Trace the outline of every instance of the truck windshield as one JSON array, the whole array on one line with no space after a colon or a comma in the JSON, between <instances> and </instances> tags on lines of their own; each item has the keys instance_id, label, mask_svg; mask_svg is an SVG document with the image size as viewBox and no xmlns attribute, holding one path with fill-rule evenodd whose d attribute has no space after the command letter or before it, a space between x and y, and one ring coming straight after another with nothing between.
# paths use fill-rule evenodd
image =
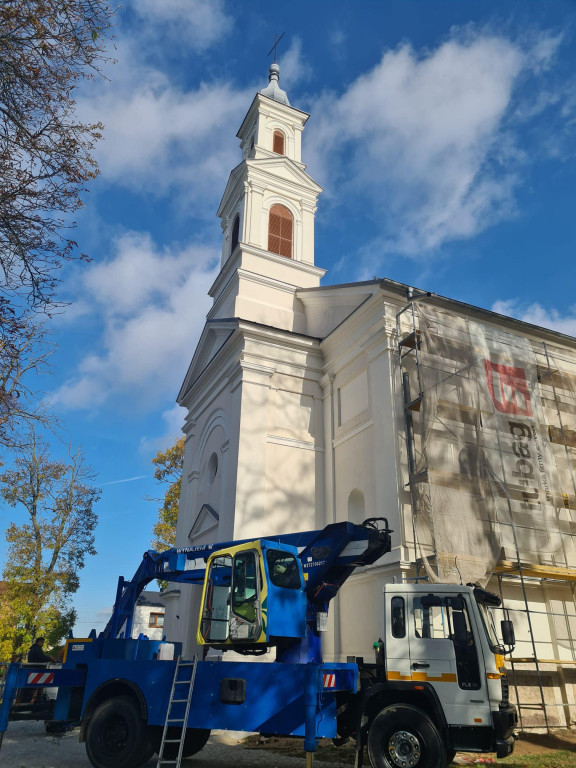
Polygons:
<instances>
[{"instance_id":1,"label":"truck windshield","mask_svg":"<svg viewBox=\"0 0 576 768\"><path fill-rule=\"evenodd\" d=\"M480 614L489 643L491 650L496 653L503 653L502 645L498 637L495 626L495 620L493 610L481 600L477 598L477 602Z\"/></svg>"}]
</instances>

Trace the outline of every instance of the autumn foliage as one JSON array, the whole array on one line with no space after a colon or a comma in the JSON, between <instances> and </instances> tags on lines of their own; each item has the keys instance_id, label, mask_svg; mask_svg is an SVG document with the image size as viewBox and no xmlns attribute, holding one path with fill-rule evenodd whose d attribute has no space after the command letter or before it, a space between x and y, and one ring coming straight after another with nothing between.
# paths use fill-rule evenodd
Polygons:
<instances>
[{"instance_id":1,"label":"autumn foliage","mask_svg":"<svg viewBox=\"0 0 576 768\"><path fill-rule=\"evenodd\" d=\"M57 460L51 457L48 447L32 433L27 448L19 453L11 469L0 474L0 495L7 505L16 509L19 522L10 523L6 532L7 558L2 574L6 590L0 597L0 659L4 661L25 652L38 634L47 636L49 645L56 645L74 625L75 612L70 605L71 598L79 587L79 572L84 566L86 557L95 554L94 538L97 516L93 508L100 496L100 491L92 485L93 474L80 451L70 454L67 460Z\"/></svg>"},{"instance_id":2,"label":"autumn foliage","mask_svg":"<svg viewBox=\"0 0 576 768\"><path fill-rule=\"evenodd\" d=\"M161 506L158 511L158 519L153 529L154 538L152 545L158 552L174 546L175 542L184 455L185 439L183 436L172 446L165 451L160 451L152 461L155 467L154 478L167 486Z\"/></svg>"}]
</instances>

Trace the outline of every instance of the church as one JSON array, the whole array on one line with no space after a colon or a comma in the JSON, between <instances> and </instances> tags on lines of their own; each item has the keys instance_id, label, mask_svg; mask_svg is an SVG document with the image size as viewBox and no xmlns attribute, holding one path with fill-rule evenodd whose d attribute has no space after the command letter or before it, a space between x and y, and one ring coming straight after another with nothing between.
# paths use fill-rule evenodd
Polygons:
<instances>
[{"instance_id":1,"label":"church","mask_svg":"<svg viewBox=\"0 0 576 768\"><path fill-rule=\"evenodd\" d=\"M279 66L272 64L267 87L256 94L239 129L241 161L231 172L218 211L222 228L221 269L209 293L213 303L177 400L188 411L184 429L186 443L176 547L319 528L336 521L386 517L394 533L391 553L354 575L333 603L324 646L326 661L361 655L370 660L383 626L382 584L413 580L481 584L503 596L502 616L515 621L517 643L510 665L523 727L576 723L576 339L387 279L336 285L320 284L326 272L314 262L314 221L321 188L305 171L301 138L309 115L291 105L279 82ZM166 633L185 643L185 653L191 654L199 604L192 588L166 592Z\"/></svg>"}]
</instances>

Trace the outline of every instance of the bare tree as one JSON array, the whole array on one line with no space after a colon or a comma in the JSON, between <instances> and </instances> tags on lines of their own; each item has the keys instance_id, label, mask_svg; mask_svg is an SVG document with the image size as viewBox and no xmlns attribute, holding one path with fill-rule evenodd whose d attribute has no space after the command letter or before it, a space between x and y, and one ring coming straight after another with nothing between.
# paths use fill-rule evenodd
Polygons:
<instances>
[{"instance_id":1,"label":"bare tree","mask_svg":"<svg viewBox=\"0 0 576 768\"><path fill-rule=\"evenodd\" d=\"M48 339L44 325L37 317L28 313L17 319L9 318L9 322L0 322L0 447L13 448L19 445L26 437L27 429L39 424L50 426L55 424L55 419L46 408L41 394L33 384L41 373L49 371L48 360L53 351L53 346Z\"/></svg>"},{"instance_id":2,"label":"bare tree","mask_svg":"<svg viewBox=\"0 0 576 768\"><path fill-rule=\"evenodd\" d=\"M85 258L67 231L75 226L72 217L81 206L86 183L99 173L92 151L103 127L99 124L86 125L78 121L75 112L74 90L82 78L92 77L106 59L106 41L114 13L107 0L2 0L0 7L0 274L0 318L18 317L24 305L48 311L54 304L58 268L72 258Z\"/></svg>"}]
</instances>

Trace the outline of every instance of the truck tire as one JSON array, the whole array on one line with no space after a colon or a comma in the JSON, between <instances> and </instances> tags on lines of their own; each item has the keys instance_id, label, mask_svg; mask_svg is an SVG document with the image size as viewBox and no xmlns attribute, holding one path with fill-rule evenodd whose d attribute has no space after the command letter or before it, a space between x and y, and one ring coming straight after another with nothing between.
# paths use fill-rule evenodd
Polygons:
<instances>
[{"instance_id":1,"label":"truck tire","mask_svg":"<svg viewBox=\"0 0 576 768\"><path fill-rule=\"evenodd\" d=\"M154 752L154 746L149 736L147 726L141 716L137 706L133 699L127 696L118 696L109 699L98 705L88 723L86 731L86 749L89 760L95 768L138 768L150 759Z\"/></svg>"},{"instance_id":2,"label":"truck tire","mask_svg":"<svg viewBox=\"0 0 576 768\"><path fill-rule=\"evenodd\" d=\"M386 707L372 721L368 736L368 754L373 768L446 768L446 750L436 726L424 712L414 706L406 704L399 704Z\"/></svg>"},{"instance_id":3,"label":"truck tire","mask_svg":"<svg viewBox=\"0 0 576 768\"><path fill-rule=\"evenodd\" d=\"M211 733L210 729L187 728L184 743L182 758L191 757L200 751L206 744ZM163 727L150 726L150 730L152 734L152 741L154 745L154 751L158 754L160 747ZM174 743L172 744L166 744L164 748L163 758L170 760L175 760L178 754L179 744ZM167 739L179 739L181 732L180 728L170 727L167 734Z\"/></svg>"}]
</instances>

